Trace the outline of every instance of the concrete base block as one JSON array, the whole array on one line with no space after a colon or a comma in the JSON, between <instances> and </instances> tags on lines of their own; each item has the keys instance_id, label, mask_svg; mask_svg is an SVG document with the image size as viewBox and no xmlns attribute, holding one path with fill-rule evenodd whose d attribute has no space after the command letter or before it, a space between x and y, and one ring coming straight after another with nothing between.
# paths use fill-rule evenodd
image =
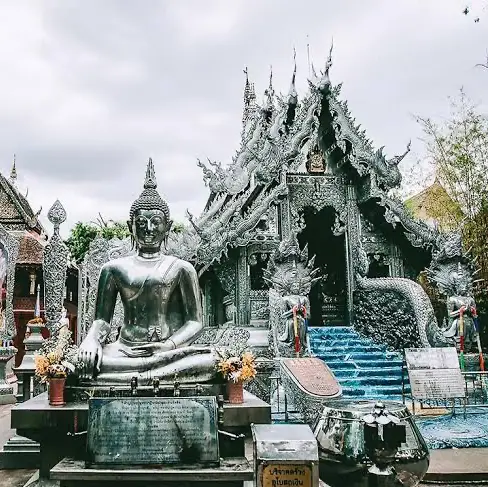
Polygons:
<instances>
[{"instance_id":1,"label":"concrete base block","mask_svg":"<svg viewBox=\"0 0 488 487\"><path fill-rule=\"evenodd\" d=\"M12 393L2 394L0 396L0 405L12 404L16 403L16 398L14 394L12 389Z\"/></svg>"},{"instance_id":2,"label":"concrete base block","mask_svg":"<svg viewBox=\"0 0 488 487\"><path fill-rule=\"evenodd\" d=\"M7 441L0 453L0 469L34 469L39 468L40 458L40 447L38 442L16 435Z\"/></svg>"}]
</instances>

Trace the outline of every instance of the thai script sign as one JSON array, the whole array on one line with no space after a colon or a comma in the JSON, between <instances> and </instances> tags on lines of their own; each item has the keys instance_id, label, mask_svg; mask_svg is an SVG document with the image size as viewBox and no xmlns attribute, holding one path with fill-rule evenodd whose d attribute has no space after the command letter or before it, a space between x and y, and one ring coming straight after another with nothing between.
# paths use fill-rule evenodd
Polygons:
<instances>
[{"instance_id":1,"label":"thai script sign","mask_svg":"<svg viewBox=\"0 0 488 487\"><path fill-rule=\"evenodd\" d=\"M261 487L279 487L283 486L290 487L312 487L312 469L310 465L276 464L268 464L263 467Z\"/></svg>"}]
</instances>

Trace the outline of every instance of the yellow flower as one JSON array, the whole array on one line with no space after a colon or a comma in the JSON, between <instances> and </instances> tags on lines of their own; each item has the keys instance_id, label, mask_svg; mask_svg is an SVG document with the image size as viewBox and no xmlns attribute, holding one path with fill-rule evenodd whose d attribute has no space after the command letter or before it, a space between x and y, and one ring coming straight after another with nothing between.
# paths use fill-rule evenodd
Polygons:
<instances>
[{"instance_id":1,"label":"yellow flower","mask_svg":"<svg viewBox=\"0 0 488 487\"><path fill-rule=\"evenodd\" d=\"M47 360L48 360L50 364L55 364L59 362L61 357L61 353L60 352L56 350L57 351L49 352L47 355Z\"/></svg>"},{"instance_id":2,"label":"yellow flower","mask_svg":"<svg viewBox=\"0 0 488 487\"><path fill-rule=\"evenodd\" d=\"M232 356L227 358L223 358L218 362L217 368L224 378L236 382L243 382L251 379L256 376L255 360L254 355L250 352L245 352L240 356Z\"/></svg>"},{"instance_id":3,"label":"yellow flower","mask_svg":"<svg viewBox=\"0 0 488 487\"><path fill-rule=\"evenodd\" d=\"M41 377L46 375L48 371L50 364L50 363L46 356L42 355L35 355L34 359L35 363L35 374Z\"/></svg>"}]
</instances>

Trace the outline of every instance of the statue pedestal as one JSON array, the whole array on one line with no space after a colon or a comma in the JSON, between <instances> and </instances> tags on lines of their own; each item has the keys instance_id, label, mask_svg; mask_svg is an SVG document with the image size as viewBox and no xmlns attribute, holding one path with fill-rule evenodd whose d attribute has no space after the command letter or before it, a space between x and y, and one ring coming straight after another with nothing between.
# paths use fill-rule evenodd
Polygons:
<instances>
[{"instance_id":1,"label":"statue pedestal","mask_svg":"<svg viewBox=\"0 0 488 487\"><path fill-rule=\"evenodd\" d=\"M136 477L131 477L130 472L140 475L140 469L128 468L103 473L104 479L99 478L103 471L98 471L99 477L95 478L91 468L84 473L84 457L86 450L86 435L88 415L88 402L72 402L63 407L49 406L46 392L14 407L11 413L11 427L16 428L18 433L40 443L39 484L51 478L60 480L64 486L112 485L128 482L131 486ZM196 475L200 475L200 471L192 468L177 469L180 473L179 479L183 479L183 470L185 470L189 483L203 487L214 485L233 487L242 486L242 482L248 479L250 466L245 466L245 441L251 438L250 424L271 424L271 406L245 390L243 404L224 404L222 430L237 435L244 434L243 438L234 439L221 435L220 452L224 460L228 459L227 463L223 462L224 469L217 472L210 468L198 482ZM145 477L137 477L142 481L141 485L147 485L151 481L160 485L188 485L182 480L172 484L175 472L168 470L158 472L159 478L151 477L148 472ZM237 477L228 466L235 461L241 461L243 470ZM114 476L117 471L119 476Z\"/></svg>"},{"instance_id":2,"label":"statue pedestal","mask_svg":"<svg viewBox=\"0 0 488 487\"><path fill-rule=\"evenodd\" d=\"M46 389L35 377L35 365L34 358L35 354L41 347L44 340L42 336L41 331L44 326L43 324L29 324L30 334L24 341L26 353L19 367L13 369L17 376L18 380L17 387L18 385L17 395L13 402L19 402L27 401L31 396L31 387L33 384L33 391L34 395L38 394ZM39 444L35 441L16 434L5 443L0 451L0 468L7 469L32 468L38 468L39 464Z\"/></svg>"}]
</instances>

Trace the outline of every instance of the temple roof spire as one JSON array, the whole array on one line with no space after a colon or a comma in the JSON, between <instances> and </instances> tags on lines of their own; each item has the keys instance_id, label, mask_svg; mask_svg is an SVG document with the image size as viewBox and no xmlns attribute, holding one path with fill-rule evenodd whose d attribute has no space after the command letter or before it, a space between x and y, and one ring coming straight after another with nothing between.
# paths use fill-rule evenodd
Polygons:
<instances>
[{"instance_id":1,"label":"temple roof spire","mask_svg":"<svg viewBox=\"0 0 488 487\"><path fill-rule=\"evenodd\" d=\"M268 88L264 91L264 95L263 110L265 114L265 118L269 121L273 112L274 108L274 96L275 92L273 86L273 75L272 66L270 66L270 70L269 83Z\"/></svg>"},{"instance_id":2,"label":"temple roof spire","mask_svg":"<svg viewBox=\"0 0 488 487\"><path fill-rule=\"evenodd\" d=\"M10 181L14 186L16 183L17 179L16 160L16 156L14 153L13 158L13 162L10 174Z\"/></svg>"},{"instance_id":3,"label":"temple roof spire","mask_svg":"<svg viewBox=\"0 0 488 487\"><path fill-rule=\"evenodd\" d=\"M254 109L256 96L255 93L254 84L249 82L248 71L247 66L243 71L245 75L244 100L243 116L242 119L243 126L245 126L250 116Z\"/></svg>"},{"instance_id":4,"label":"temple roof spire","mask_svg":"<svg viewBox=\"0 0 488 487\"><path fill-rule=\"evenodd\" d=\"M330 83L329 72L332 65L333 40L333 38L331 44L331 45L327 59L325 64L325 68L320 79L318 83L318 90L322 92L330 87Z\"/></svg>"},{"instance_id":5,"label":"temple roof spire","mask_svg":"<svg viewBox=\"0 0 488 487\"><path fill-rule=\"evenodd\" d=\"M298 97L295 84L296 80L297 65L296 62L296 50L295 47L293 51L294 53L294 68L291 81L290 88L288 94L288 103L290 104L294 104L296 105L298 100L297 99Z\"/></svg>"}]
</instances>

